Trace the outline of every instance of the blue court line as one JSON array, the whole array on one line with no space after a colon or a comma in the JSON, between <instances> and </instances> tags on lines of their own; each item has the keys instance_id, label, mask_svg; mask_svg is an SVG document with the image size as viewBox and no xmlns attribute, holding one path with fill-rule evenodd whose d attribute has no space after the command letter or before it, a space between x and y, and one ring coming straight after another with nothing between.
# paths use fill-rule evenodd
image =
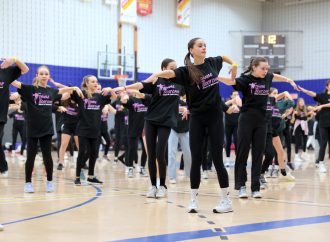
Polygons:
<instances>
[{"instance_id":1,"label":"blue court line","mask_svg":"<svg viewBox=\"0 0 330 242\"><path fill-rule=\"evenodd\" d=\"M231 235L261 231L276 229L298 226L316 224L322 223L326 223L330 222L330 215L324 215L326 216L321 216L301 218L284 220L265 222L232 226L224 228L225 232L216 232L210 229L186 232L182 232L169 234L165 234L159 235L128 239L118 240L113 240L113 242L124 242L122 241L131 242L161 242L178 241L198 239L206 238L211 237Z\"/></svg>"},{"instance_id":2,"label":"blue court line","mask_svg":"<svg viewBox=\"0 0 330 242\"><path fill-rule=\"evenodd\" d=\"M88 200L84 202L67 208L56 211L50 213L42 214L40 215L27 218L18 220L5 223L3 223L3 225L7 225L12 224L23 222L40 218L49 216L60 213L64 212L80 207L88 204L99 198L102 194L102 189L99 188L95 186L91 186L94 187L96 190L96 192L95 196Z\"/></svg>"}]
</instances>

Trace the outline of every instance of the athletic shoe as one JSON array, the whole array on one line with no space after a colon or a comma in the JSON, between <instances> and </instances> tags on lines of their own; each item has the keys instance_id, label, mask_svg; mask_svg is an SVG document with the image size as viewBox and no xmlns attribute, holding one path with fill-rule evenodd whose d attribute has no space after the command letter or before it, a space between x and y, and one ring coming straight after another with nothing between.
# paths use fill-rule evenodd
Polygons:
<instances>
[{"instance_id":1,"label":"athletic shoe","mask_svg":"<svg viewBox=\"0 0 330 242\"><path fill-rule=\"evenodd\" d=\"M156 186L152 186L151 188L150 186L148 193L147 191L146 197L151 198L155 198L156 196L157 190Z\"/></svg>"},{"instance_id":2,"label":"athletic shoe","mask_svg":"<svg viewBox=\"0 0 330 242\"><path fill-rule=\"evenodd\" d=\"M0 173L0 178L7 178L8 176L8 170Z\"/></svg>"},{"instance_id":3,"label":"athletic shoe","mask_svg":"<svg viewBox=\"0 0 330 242\"><path fill-rule=\"evenodd\" d=\"M294 158L294 162L302 162L303 161L299 155L297 154L295 154Z\"/></svg>"},{"instance_id":4,"label":"athletic shoe","mask_svg":"<svg viewBox=\"0 0 330 242\"><path fill-rule=\"evenodd\" d=\"M81 184L80 178L76 178L74 182L75 185L80 186Z\"/></svg>"},{"instance_id":5,"label":"athletic shoe","mask_svg":"<svg viewBox=\"0 0 330 242\"><path fill-rule=\"evenodd\" d=\"M54 192L54 185L52 181L47 181L46 190L47 193L51 193Z\"/></svg>"},{"instance_id":6,"label":"athletic shoe","mask_svg":"<svg viewBox=\"0 0 330 242\"><path fill-rule=\"evenodd\" d=\"M261 195L260 191L255 191L253 192L252 193L252 197L255 198L259 198L257 199L262 198L262 193Z\"/></svg>"},{"instance_id":7,"label":"athletic shoe","mask_svg":"<svg viewBox=\"0 0 330 242\"><path fill-rule=\"evenodd\" d=\"M206 169L204 172L203 170L202 177L204 179L208 179L208 172Z\"/></svg>"},{"instance_id":8,"label":"athletic shoe","mask_svg":"<svg viewBox=\"0 0 330 242\"><path fill-rule=\"evenodd\" d=\"M273 170L272 177L273 178L278 178L279 174L279 170L280 169L276 168Z\"/></svg>"},{"instance_id":9,"label":"athletic shoe","mask_svg":"<svg viewBox=\"0 0 330 242\"><path fill-rule=\"evenodd\" d=\"M260 189L266 189L267 187L267 181L263 174L261 174L260 177Z\"/></svg>"},{"instance_id":10,"label":"athletic shoe","mask_svg":"<svg viewBox=\"0 0 330 242\"><path fill-rule=\"evenodd\" d=\"M103 182L99 180L95 177L91 178L88 178L87 181L88 184L100 185L104 183Z\"/></svg>"},{"instance_id":11,"label":"athletic shoe","mask_svg":"<svg viewBox=\"0 0 330 242\"><path fill-rule=\"evenodd\" d=\"M303 152L300 157L301 159L306 161L310 159L309 155L305 152Z\"/></svg>"},{"instance_id":12,"label":"athletic shoe","mask_svg":"<svg viewBox=\"0 0 330 242\"><path fill-rule=\"evenodd\" d=\"M197 212L198 208L198 202L196 197L195 199L191 199L188 207L188 213L197 213L198 211Z\"/></svg>"},{"instance_id":13,"label":"athletic shoe","mask_svg":"<svg viewBox=\"0 0 330 242\"><path fill-rule=\"evenodd\" d=\"M282 176L284 175L280 174L278 181L285 182L293 182L295 181L295 177L290 173L287 173L286 176Z\"/></svg>"},{"instance_id":14,"label":"athletic shoe","mask_svg":"<svg viewBox=\"0 0 330 242\"><path fill-rule=\"evenodd\" d=\"M128 178L133 178L133 167L129 167L128 170Z\"/></svg>"},{"instance_id":15,"label":"athletic shoe","mask_svg":"<svg viewBox=\"0 0 330 242\"><path fill-rule=\"evenodd\" d=\"M64 167L63 164L59 163L57 169L58 170L60 171L63 170Z\"/></svg>"},{"instance_id":16,"label":"athletic shoe","mask_svg":"<svg viewBox=\"0 0 330 242\"><path fill-rule=\"evenodd\" d=\"M0 231L3 231L4 229L4 227L1 223L0 225Z\"/></svg>"},{"instance_id":17,"label":"athletic shoe","mask_svg":"<svg viewBox=\"0 0 330 242\"><path fill-rule=\"evenodd\" d=\"M213 210L214 213L224 213L233 212L232 204L230 199L229 198L226 198L222 199L219 203Z\"/></svg>"},{"instance_id":18,"label":"athletic shoe","mask_svg":"<svg viewBox=\"0 0 330 242\"><path fill-rule=\"evenodd\" d=\"M140 171L140 175L144 177L147 177L148 176L144 167L141 167Z\"/></svg>"},{"instance_id":19,"label":"athletic shoe","mask_svg":"<svg viewBox=\"0 0 330 242\"><path fill-rule=\"evenodd\" d=\"M228 168L230 167L230 160L228 156L225 160L225 167Z\"/></svg>"},{"instance_id":20,"label":"athletic shoe","mask_svg":"<svg viewBox=\"0 0 330 242\"><path fill-rule=\"evenodd\" d=\"M322 173L326 173L327 171L326 167L323 161L322 163L320 160L319 165L319 172Z\"/></svg>"},{"instance_id":21,"label":"athletic shoe","mask_svg":"<svg viewBox=\"0 0 330 242\"><path fill-rule=\"evenodd\" d=\"M165 186L160 186L157 190L156 194L156 198L162 198L166 197L167 193L167 190Z\"/></svg>"},{"instance_id":22,"label":"athletic shoe","mask_svg":"<svg viewBox=\"0 0 330 242\"><path fill-rule=\"evenodd\" d=\"M268 168L268 170L266 174L266 178L271 178L273 173L273 169L274 170L272 165L271 164Z\"/></svg>"},{"instance_id":23,"label":"athletic shoe","mask_svg":"<svg viewBox=\"0 0 330 242\"><path fill-rule=\"evenodd\" d=\"M31 182L27 182L26 184L25 182L24 188L24 192L27 193L34 193L34 190Z\"/></svg>"},{"instance_id":24,"label":"athletic shoe","mask_svg":"<svg viewBox=\"0 0 330 242\"><path fill-rule=\"evenodd\" d=\"M172 178L169 180L170 184L176 184L176 179L172 179Z\"/></svg>"},{"instance_id":25,"label":"athletic shoe","mask_svg":"<svg viewBox=\"0 0 330 242\"><path fill-rule=\"evenodd\" d=\"M246 192L246 187L244 186L242 186L239 191L239 198L248 198L247 191Z\"/></svg>"}]
</instances>

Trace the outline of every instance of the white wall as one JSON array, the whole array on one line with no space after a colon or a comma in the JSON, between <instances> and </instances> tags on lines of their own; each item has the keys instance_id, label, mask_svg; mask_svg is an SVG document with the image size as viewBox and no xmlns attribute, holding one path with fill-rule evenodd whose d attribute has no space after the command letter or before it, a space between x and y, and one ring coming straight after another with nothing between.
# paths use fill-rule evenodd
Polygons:
<instances>
[{"instance_id":1,"label":"white wall","mask_svg":"<svg viewBox=\"0 0 330 242\"><path fill-rule=\"evenodd\" d=\"M330 69L328 66L330 62L330 20L329 16L330 8L330 1L325 1L323 2L313 3L288 6L276 4L265 4L263 7L263 21L262 29L265 31L292 30L303 30L302 40L294 40L295 36L288 40L288 65L295 61L294 58L298 56L301 57L302 68L288 68L282 73L296 80L302 80L328 78L330 77ZM293 50L296 44L300 46L295 52L289 51L291 46Z\"/></svg>"},{"instance_id":2,"label":"white wall","mask_svg":"<svg viewBox=\"0 0 330 242\"><path fill-rule=\"evenodd\" d=\"M109 44L109 51L117 52L117 8L103 5L103 0L93 0L85 3L79 0L0 0L0 56L6 56L17 55L26 62L78 67L97 68L97 51L105 50L105 45ZM262 17L261 8L261 3L251 0L192 0L191 28L180 28L176 26L176 0L153 0L153 12L151 16L138 18L138 41L139 51L138 64L140 72L153 72L159 69L161 60L166 57L174 58L181 66L184 57L189 39L198 35L207 41L208 55L213 56L223 54L231 55L233 48L241 49L241 45L236 47L232 45L228 31L235 30L260 30ZM125 25L123 29L123 43L126 47L127 52L133 52L133 34L132 27Z\"/></svg>"}]
</instances>

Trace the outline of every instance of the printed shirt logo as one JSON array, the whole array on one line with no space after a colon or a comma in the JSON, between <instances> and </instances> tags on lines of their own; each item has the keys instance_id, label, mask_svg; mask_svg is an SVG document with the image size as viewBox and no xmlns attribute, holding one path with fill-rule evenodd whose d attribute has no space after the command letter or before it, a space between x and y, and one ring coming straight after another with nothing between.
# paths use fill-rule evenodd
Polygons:
<instances>
[{"instance_id":1,"label":"printed shirt logo","mask_svg":"<svg viewBox=\"0 0 330 242\"><path fill-rule=\"evenodd\" d=\"M167 86L162 84L159 84L157 85L159 96L178 96L179 94L179 90L176 89L174 85Z\"/></svg>"},{"instance_id":2,"label":"printed shirt logo","mask_svg":"<svg viewBox=\"0 0 330 242\"><path fill-rule=\"evenodd\" d=\"M144 105L139 103L135 103L131 106L133 106L134 112L147 112L147 107Z\"/></svg>"},{"instance_id":3,"label":"printed shirt logo","mask_svg":"<svg viewBox=\"0 0 330 242\"><path fill-rule=\"evenodd\" d=\"M101 121L104 122L106 122L108 119L108 113L104 114L103 112L101 116Z\"/></svg>"},{"instance_id":4,"label":"printed shirt logo","mask_svg":"<svg viewBox=\"0 0 330 242\"><path fill-rule=\"evenodd\" d=\"M50 96L46 94L38 93L34 93L32 96L34 97L34 101L35 105L40 106L50 106L52 105L52 101Z\"/></svg>"},{"instance_id":5,"label":"printed shirt logo","mask_svg":"<svg viewBox=\"0 0 330 242\"><path fill-rule=\"evenodd\" d=\"M101 105L97 104L97 101L92 99L86 99L86 98L82 101L84 101L84 109L89 110L100 110L100 106Z\"/></svg>"},{"instance_id":6,"label":"printed shirt logo","mask_svg":"<svg viewBox=\"0 0 330 242\"><path fill-rule=\"evenodd\" d=\"M15 114L15 116L14 114L15 120L22 121L24 121L25 120L23 115L19 114Z\"/></svg>"},{"instance_id":7,"label":"printed shirt logo","mask_svg":"<svg viewBox=\"0 0 330 242\"><path fill-rule=\"evenodd\" d=\"M270 90L266 89L265 85L258 85L258 84L254 82L249 84L251 93L253 95L268 95L269 91Z\"/></svg>"},{"instance_id":8,"label":"printed shirt logo","mask_svg":"<svg viewBox=\"0 0 330 242\"><path fill-rule=\"evenodd\" d=\"M200 80L201 81L199 85L197 86L200 90L202 89L203 90L210 87L218 84L219 83L217 77L215 79L212 73L210 73L205 76L201 77Z\"/></svg>"},{"instance_id":9,"label":"printed shirt logo","mask_svg":"<svg viewBox=\"0 0 330 242\"><path fill-rule=\"evenodd\" d=\"M277 106L273 107L272 113L272 117L277 117L281 118L282 116L278 108L276 107Z\"/></svg>"},{"instance_id":10,"label":"printed shirt logo","mask_svg":"<svg viewBox=\"0 0 330 242\"><path fill-rule=\"evenodd\" d=\"M0 80L0 88L2 89L4 86L4 82L1 82Z\"/></svg>"},{"instance_id":11,"label":"printed shirt logo","mask_svg":"<svg viewBox=\"0 0 330 242\"><path fill-rule=\"evenodd\" d=\"M67 114L73 116L77 116L78 114L77 110L76 109L71 107L67 107L66 115Z\"/></svg>"}]
</instances>

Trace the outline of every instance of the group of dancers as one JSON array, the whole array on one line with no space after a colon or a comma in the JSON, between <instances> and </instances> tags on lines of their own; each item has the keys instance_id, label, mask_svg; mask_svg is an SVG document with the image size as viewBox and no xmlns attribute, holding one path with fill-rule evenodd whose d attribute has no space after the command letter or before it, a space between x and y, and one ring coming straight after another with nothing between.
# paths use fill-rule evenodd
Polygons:
<instances>
[{"instance_id":1,"label":"group of dancers","mask_svg":"<svg viewBox=\"0 0 330 242\"><path fill-rule=\"evenodd\" d=\"M74 185L82 185L82 170L88 163L88 173L87 182L93 184L103 184L95 175L94 171L102 136L105 141L105 149L104 158L108 159L110 141L107 124L108 112L115 115L116 144L114 161L123 160L128 169L128 177L133 177L133 167L138 158L138 141L144 139L140 175L147 176L145 165L147 161L151 186L147 193L148 198L161 198L167 195L166 179L168 170L171 183L176 183L176 154L179 140L182 147L185 175L190 177L191 197L187 211L193 213L198 212L198 191L201 180L201 167L207 171L206 156L207 151L216 171L220 190L220 200L213 209L213 213L225 213L234 211L229 195L229 179L226 167L230 166L230 153L233 142L235 146L235 187L240 198L247 198L247 161L251 149L251 189L253 198L262 198L260 190L266 187L268 173L272 176L278 176L281 181L295 181L288 168L297 169L302 160L306 158L306 146L309 133L308 121L316 115L318 122L319 144L319 150L316 162L321 172L327 172L324 163L326 147L330 136L330 81L326 82L325 92L318 94L296 85L294 81L281 75L269 72L267 59L260 57L252 58L247 70L237 77L237 63L227 56L206 57L206 42L200 38L194 38L188 42L188 51L184 61L184 66L178 67L174 59L164 59L161 64L161 71L155 73L145 80L128 86L112 88L108 87L101 88L96 77L92 75L85 76L80 87L69 87L52 80L49 68L45 66L40 66L31 85L24 84L16 80L22 75L29 71L28 67L16 57L3 59L0 71L0 136L2 141L4 126L7 120L9 100L14 101L9 117L14 118L13 133L15 137L20 133L22 138L21 155L27 143L24 192L33 193L32 173L39 144L47 176L46 192L54 192L53 175L53 161L51 153L52 137L54 133L52 113L58 113L61 121L56 129L60 138L58 170L64 169L64 154L73 136L78 152ZM289 83L295 90L305 93L314 98L318 105L308 110L302 98L295 104L288 92L279 93L272 85L273 80ZM229 100L224 102L219 93L219 83L232 86L234 90ZM8 167L2 146L0 150L0 171L3 176L7 175ZM225 63L231 66L228 77L218 76ZM295 161L291 162L291 133L295 137ZM118 157L121 142L126 145L125 154ZM17 93L10 95L9 90L10 84L17 88ZM223 152L225 136L226 140L225 145L226 157L224 163ZM287 152L287 158L282 144L284 139ZM125 142L120 141L120 136L125 136ZM16 137L11 148L15 150ZM203 177L207 179L207 174L203 173ZM55 86L51 88L49 81Z\"/></svg>"}]
</instances>

